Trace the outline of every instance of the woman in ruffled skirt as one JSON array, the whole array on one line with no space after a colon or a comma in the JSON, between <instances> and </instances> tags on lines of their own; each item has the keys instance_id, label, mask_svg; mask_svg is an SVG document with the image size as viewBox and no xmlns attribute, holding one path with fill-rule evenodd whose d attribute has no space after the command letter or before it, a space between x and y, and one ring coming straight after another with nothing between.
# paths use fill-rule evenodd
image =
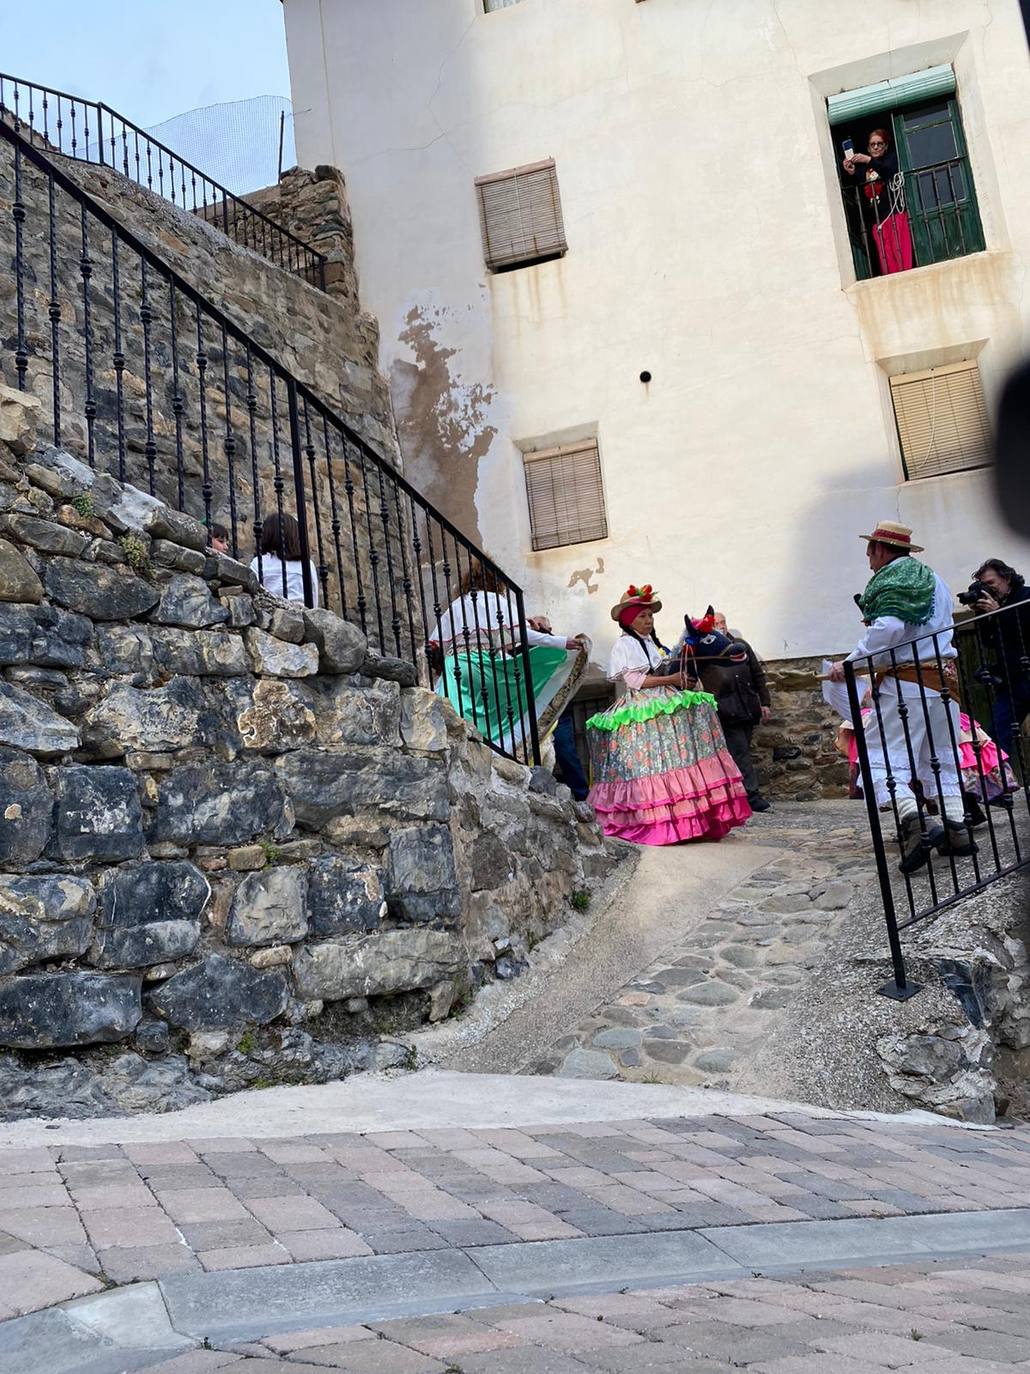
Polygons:
<instances>
[{"instance_id":1,"label":"woman in ruffled skirt","mask_svg":"<svg viewBox=\"0 0 1030 1374\"><path fill-rule=\"evenodd\" d=\"M669 655L653 633L654 614L662 607L649 586L631 587L610 614L623 630L611 653L609 676L619 694L612 708L587 720L593 780L589 798L606 835L641 844L663 845L698 839L718 839L751 816L741 775L726 746L712 695L693 689L684 673L663 674L658 671Z\"/></svg>"}]
</instances>

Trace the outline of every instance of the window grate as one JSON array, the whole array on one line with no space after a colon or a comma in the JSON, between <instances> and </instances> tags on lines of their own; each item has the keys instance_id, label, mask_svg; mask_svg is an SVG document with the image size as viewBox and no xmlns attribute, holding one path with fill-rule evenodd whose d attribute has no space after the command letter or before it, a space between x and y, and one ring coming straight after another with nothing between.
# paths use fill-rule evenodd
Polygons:
<instances>
[{"instance_id":1,"label":"window grate","mask_svg":"<svg viewBox=\"0 0 1030 1374\"><path fill-rule=\"evenodd\" d=\"M552 159L476 179L485 260L488 268L497 272L563 255L567 249L555 164Z\"/></svg>"},{"instance_id":2,"label":"window grate","mask_svg":"<svg viewBox=\"0 0 1030 1374\"><path fill-rule=\"evenodd\" d=\"M991 436L978 365L974 360L892 377L890 383L906 479L912 480L981 467L990 463Z\"/></svg>"},{"instance_id":3,"label":"window grate","mask_svg":"<svg viewBox=\"0 0 1030 1374\"><path fill-rule=\"evenodd\" d=\"M520 3L520 0L484 0L484 11L487 13Z\"/></svg>"},{"instance_id":4,"label":"window grate","mask_svg":"<svg viewBox=\"0 0 1030 1374\"><path fill-rule=\"evenodd\" d=\"M596 439L523 454L534 551L607 538L608 532L599 452Z\"/></svg>"}]
</instances>

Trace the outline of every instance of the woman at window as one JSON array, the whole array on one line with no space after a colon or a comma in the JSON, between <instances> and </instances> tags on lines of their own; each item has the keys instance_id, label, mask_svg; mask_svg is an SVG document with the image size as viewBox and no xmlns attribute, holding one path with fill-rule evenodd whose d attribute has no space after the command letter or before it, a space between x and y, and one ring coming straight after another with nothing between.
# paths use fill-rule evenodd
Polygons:
<instances>
[{"instance_id":1,"label":"woman at window","mask_svg":"<svg viewBox=\"0 0 1030 1374\"><path fill-rule=\"evenodd\" d=\"M450 701L457 712L494 744L511 754L522 753L531 739L524 664L514 603L495 574L477 560L462 577L457 596L441 615L428 650L431 669L438 675L436 692ZM532 693L540 741L544 741L571 700L574 687L588 661L590 642L584 635L571 637L553 633L547 617L528 617L526 633Z\"/></svg>"},{"instance_id":2,"label":"woman at window","mask_svg":"<svg viewBox=\"0 0 1030 1374\"><path fill-rule=\"evenodd\" d=\"M899 170L897 155L890 146L890 137L886 129L875 129L870 133L866 153L854 153L843 161L844 172L860 182L868 216L872 221L872 233L877 249L881 274L886 275L910 269L914 266L911 234L904 196L904 179Z\"/></svg>"},{"instance_id":3,"label":"woman at window","mask_svg":"<svg viewBox=\"0 0 1030 1374\"><path fill-rule=\"evenodd\" d=\"M262 585L269 592L286 600L305 604L303 561L299 524L294 517L286 513L280 516L274 513L263 523L258 552L249 565ZM318 607L318 584L315 566L309 560L312 606Z\"/></svg>"},{"instance_id":4,"label":"woman at window","mask_svg":"<svg viewBox=\"0 0 1030 1374\"><path fill-rule=\"evenodd\" d=\"M630 587L610 614L623 630L612 651L608 674L619 695L612 708L587 720L594 784L589 795L605 834L640 844L663 845L698 839L718 839L751 816L741 775L726 746L713 695L693 689L696 684L683 670L669 674L660 670L670 655L654 634L654 615L661 607L650 586Z\"/></svg>"}]
</instances>

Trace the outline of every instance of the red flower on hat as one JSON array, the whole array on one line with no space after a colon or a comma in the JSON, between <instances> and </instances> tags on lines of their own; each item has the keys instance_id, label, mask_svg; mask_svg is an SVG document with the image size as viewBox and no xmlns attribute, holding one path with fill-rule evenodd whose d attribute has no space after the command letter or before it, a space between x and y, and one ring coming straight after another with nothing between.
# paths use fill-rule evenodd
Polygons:
<instances>
[{"instance_id":1,"label":"red flower on hat","mask_svg":"<svg viewBox=\"0 0 1030 1374\"><path fill-rule=\"evenodd\" d=\"M653 592L653 588L651 584L645 584L639 588L632 584L627 588L626 597L629 599L639 599L645 601L652 599Z\"/></svg>"}]
</instances>

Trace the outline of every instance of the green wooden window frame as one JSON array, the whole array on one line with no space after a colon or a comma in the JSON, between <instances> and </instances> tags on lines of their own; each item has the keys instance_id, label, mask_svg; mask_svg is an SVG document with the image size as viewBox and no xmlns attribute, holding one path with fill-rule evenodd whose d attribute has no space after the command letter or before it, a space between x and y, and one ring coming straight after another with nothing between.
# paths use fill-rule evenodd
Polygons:
<instances>
[{"instance_id":1,"label":"green wooden window frame","mask_svg":"<svg viewBox=\"0 0 1030 1374\"><path fill-rule=\"evenodd\" d=\"M985 242L958 104L954 96L919 107L892 114L900 167L905 176L906 201L912 233L916 265L926 265L985 250Z\"/></svg>"},{"instance_id":2,"label":"green wooden window frame","mask_svg":"<svg viewBox=\"0 0 1030 1374\"><path fill-rule=\"evenodd\" d=\"M905 201L913 243L914 267L919 267L983 251L985 242L959 106L953 94L920 103L866 111L852 121L864 127L872 121L889 128L905 184ZM861 280L876 276L875 249L867 225L863 226L857 196L849 202L847 185L841 181L856 277ZM848 133L848 124L837 119L832 129L835 157L839 163L840 138Z\"/></svg>"}]
</instances>

